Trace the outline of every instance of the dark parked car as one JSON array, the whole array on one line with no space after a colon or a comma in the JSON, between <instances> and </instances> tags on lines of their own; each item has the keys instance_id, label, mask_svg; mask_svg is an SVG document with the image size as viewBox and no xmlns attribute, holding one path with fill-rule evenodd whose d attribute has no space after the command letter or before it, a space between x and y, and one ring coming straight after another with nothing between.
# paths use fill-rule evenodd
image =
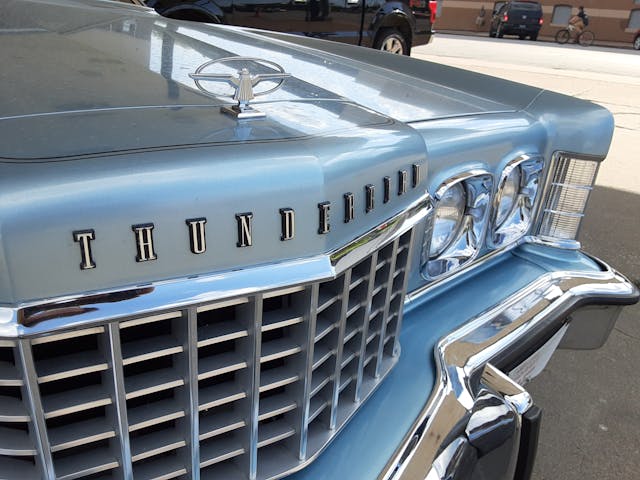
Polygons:
<instances>
[{"instance_id":1,"label":"dark parked car","mask_svg":"<svg viewBox=\"0 0 640 480\"><path fill-rule=\"evenodd\" d=\"M437 2L426 0L403 0L397 1L375 0L147 0L146 4L165 17L174 19L228 24L303 35L370 47L395 53L408 55L412 47L430 42L433 32Z\"/></svg>"},{"instance_id":2,"label":"dark parked car","mask_svg":"<svg viewBox=\"0 0 640 480\"><path fill-rule=\"evenodd\" d=\"M516 35L522 40L528 37L532 40L537 40L539 31L543 24L543 15L541 3L532 1L517 1L506 3L493 12L489 35L493 37L501 38L505 35Z\"/></svg>"}]
</instances>

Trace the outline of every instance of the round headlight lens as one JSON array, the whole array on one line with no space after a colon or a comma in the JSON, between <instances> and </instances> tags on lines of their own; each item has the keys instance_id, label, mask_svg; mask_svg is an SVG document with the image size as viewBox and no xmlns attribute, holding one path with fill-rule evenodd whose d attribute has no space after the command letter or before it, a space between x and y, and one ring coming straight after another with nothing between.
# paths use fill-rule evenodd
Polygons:
<instances>
[{"instance_id":1,"label":"round headlight lens","mask_svg":"<svg viewBox=\"0 0 640 480\"><path fill-rule=\"evenodd\" d=\"M520 192L521 172L519 165L511 170L500 189L499 194L499 200L496 217L495 225L498 227L502 225L512 211L515 203Z\"/></svg>"},{"instance_id":2,"label":"round headlight lens","mask_svg":"<svg viewBox=\"0 0 640 480\"><path fill-rule=\"evenodd\" d=\"M465 211L466 197L464 187L459 183L447 189L439 201L436 209L429 252L429 256L432 258L442 253L452 240L457 231Z\"/></svg>"}]
</instances>

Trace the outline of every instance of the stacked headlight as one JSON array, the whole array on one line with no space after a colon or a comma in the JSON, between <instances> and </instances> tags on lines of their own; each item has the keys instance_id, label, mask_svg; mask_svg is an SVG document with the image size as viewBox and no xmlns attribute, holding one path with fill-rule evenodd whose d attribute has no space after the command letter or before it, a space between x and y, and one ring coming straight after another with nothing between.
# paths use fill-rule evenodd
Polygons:
<instances>
[{"instance_id":1,"label":"stacked headlight","mask_svg":"<svg viewBox=\"0 0 640 480\"><path fill-rule=\"evenodd\" d=\"M445 181L438 189L435 196L437 202L435 212L427 226L423 248L423 273L429 278L437 278L461 267L475 258L481 247L487 225L492 187L492 176L485 171L471 171Z\"/></svg>"},{"instance_id":2,"label":"stacked headlight","mask_svg":"<svg viewBox=\"0 0 640 480\"><path fill-rule=\"evenodd\" d=\"M529 231L533 219L536 202L540 188L542 172L544 167L544 163L541 157L537 156L522 155L508 164L502 173L495 198L491 219L490 244L495 248L503 247L513 243L522 237Z\"/></svg>"}]
</instances>

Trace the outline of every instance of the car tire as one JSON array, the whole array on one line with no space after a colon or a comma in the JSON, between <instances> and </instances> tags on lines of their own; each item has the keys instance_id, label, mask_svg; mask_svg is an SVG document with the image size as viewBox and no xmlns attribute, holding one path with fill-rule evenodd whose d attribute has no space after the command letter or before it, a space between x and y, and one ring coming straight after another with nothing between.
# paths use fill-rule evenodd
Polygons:
<instances>
[{"instance_id":1,"label":"car tire","mask_svg":"<svg viewBox=\"0 0 640 480\"><path fill-rule=\"evenodd\" d=\"M633 44L633 48L636 50L640 50L640 35L638 35L634 40Z\"/></svg>"},{"instance_id":2,"label":"car tire","mask_svg":"<svg viewBox=\"0 0 640 480\"><path fill-rule=\"evenodd\" d=\"M538 37L538 33L534 33L536 34L531 34L529 38L530 38L531 41L536 41Z\"/></svg>"},{"instance_id":3,"label":"car tire","mask_svg":"<svg viewBox=\"0 0 640 480\"><path fill-rule=\"evenodd\" d=\"M409 55L409 51L407 42L403 35L398 30L391 28L384 29L381 29L378 33L374 44L374 48L394 54Z\"/></svg>"},{"instance_id":4,"label":"car tire","mask_svg":"<svg viewBox=\"0 0 640 480\"><path fill-rule=\"evenodd\" d=\"M519 35L519 39L521 40L525 40L526 39L526 35Z\"/></svg>"}]
</instances>

